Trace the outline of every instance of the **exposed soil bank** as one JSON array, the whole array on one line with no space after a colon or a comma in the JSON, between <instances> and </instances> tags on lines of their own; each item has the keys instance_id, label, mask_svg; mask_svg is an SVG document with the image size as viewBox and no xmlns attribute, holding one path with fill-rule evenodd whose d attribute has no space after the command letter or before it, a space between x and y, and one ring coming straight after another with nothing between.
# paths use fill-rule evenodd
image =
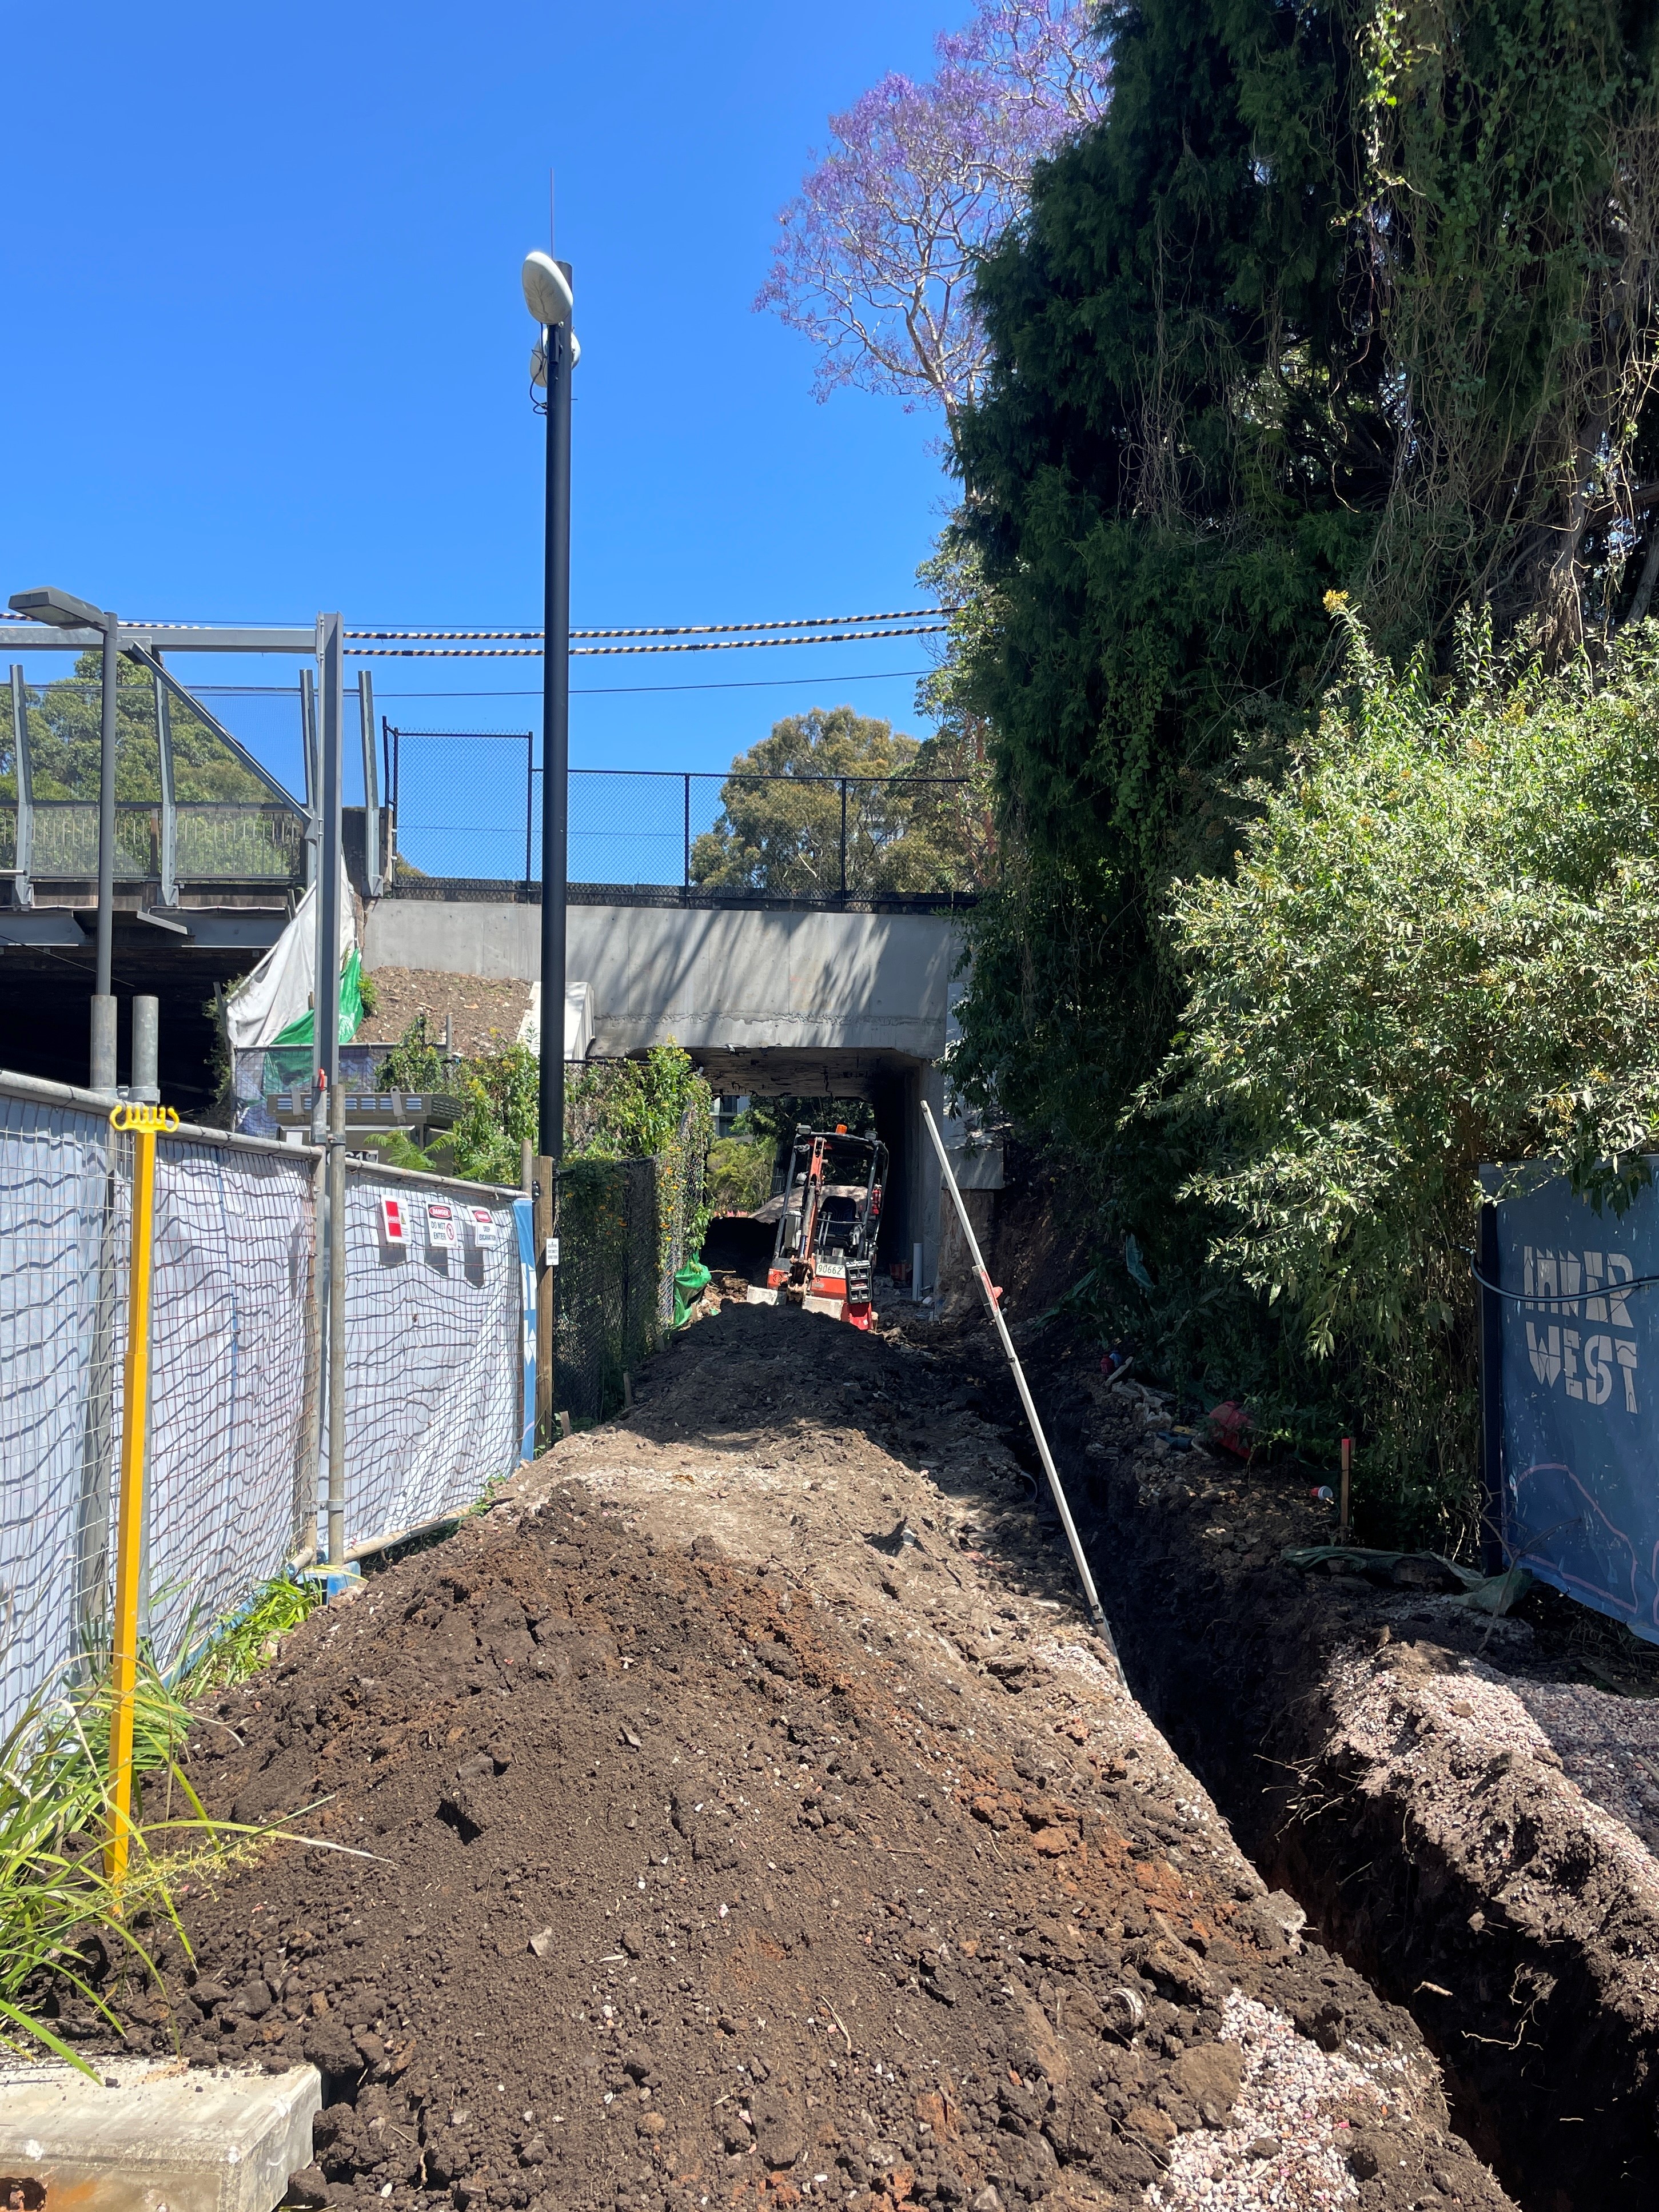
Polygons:
<instances>
[{"instance_id":1,"label":"exposed soil bank","mask_svg":"<svg viewBox=\"0 0 1659 2212\"><path fill-rule=\"evenodd\" d=\"M1033 1364L1061 1465L1091 1504L1089 1538L1135 1693L1212 1795L1265 1877L1295 1894L1323 1940L1413 2013L1443 2064L1457 2122L1530 2212L1605 2212L1652 2204L1659 2180L1655 2099L1659 2050L1659 1868L1638 1832L1654 1709L1601 1695L1523 1621L1491 1623L1429 1589L1378 1589L1355 1577L1306 1578L1279 1563L1284 1546L1330 1541L1329 1511L1308 1502L1305 1478L1249 1476L1236 1460L1160 1445L1057 1341ZM1605 1739L1594 1756L1583 1749L1587 1730Z\"/></svg>"},{"instance_id":2,"label":"exposed soil bank","mask_svg":"<svg viewBox=\"0 0 1659 2212\"><path fill-rule=\"evenodd\" d=\"M194 2063L307 2056L325 2069L329 2101L295 2202L757 2212L1178 2207L1499 2208L1510 2201L1447 2124L1437 2069L1410 2018L1298 1931L1300 1914L1249 1867L1207 1797L1125 1692L1079 1615L1067 1561L1035 1526L1026 1484L977 1391L943 1363L816 1317L730 1306L653 1363L629 1418L572 1439L517 1480L510 1502L313 1620L198 1733L194 1765L213 1804L252 1816L327 1799L302 1825L369 1856L282 1846L186 1905L195 1960L168 1952L167 1993L129 2011L147 2042L179 2035Z\"/></svg>"}]
</instances>

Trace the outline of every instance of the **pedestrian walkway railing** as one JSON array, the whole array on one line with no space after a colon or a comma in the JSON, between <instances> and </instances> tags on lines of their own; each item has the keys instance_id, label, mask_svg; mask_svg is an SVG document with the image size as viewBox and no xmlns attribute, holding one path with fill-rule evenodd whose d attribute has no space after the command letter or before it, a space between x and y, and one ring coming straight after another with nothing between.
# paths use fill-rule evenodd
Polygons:
<instances>
[{"instance_id":1,"label":"pedestrian walkway railing","mask_svg":"<svg viewBox=\"0 0 1659 2212\"><path fill-rule=\"evenodd\" d=\"M827 904L878 898L934 900L973 896L988 885L994 850L985 788L970 777L901 774L882 777L595 769L569 772L568 875L573 884L670 888L707 896L773 896ZM386 781L397 848L387 888L393 896L432 896L449 882L531 889L541 880L541 776L533 733L410 731L385 729Z\"/></svg>"}]
</instances>

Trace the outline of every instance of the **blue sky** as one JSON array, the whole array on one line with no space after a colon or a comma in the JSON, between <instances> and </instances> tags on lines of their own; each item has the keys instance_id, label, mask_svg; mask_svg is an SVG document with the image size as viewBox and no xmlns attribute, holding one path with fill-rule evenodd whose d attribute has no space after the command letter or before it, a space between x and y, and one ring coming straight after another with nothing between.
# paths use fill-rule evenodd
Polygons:
<instances>
[{"instance_id":1,"label":"blue sky","mask_svg":"<svg viewBox=\"0 0 1659 2212\"><path fill-rule=\"evenodd\" d=\"M937 420L854 392L815 404L808 344L749 306L768 266L774 219L838 109L890 67L926 75L934 33L966 17L965 0L843 0L834 8L712 0L643 7L252 4L119 7L87 0L70 41L50 9L7 11L8 112L0 131L8 338L0 357L7 456L0 502L0 594L46 581L148 619L303 622L337 606L350 624L528 623L539 620L541 425L526 397L530 325L517 279L522 253L547 241L549 168L556 171L557 251L576 266L577 315L573 618L578 624L734 621L908 607L951 490L933 449ZM851 679L922 665L921 642L573 665L574 764L720 769L785 713L847 701L915 729L913 678ZM374 664L379 703L408 726L526 727L539 713L539 663ZM288 706L223 699L224 719L286 769ZM290 683L293 665L194 664L202 681ZM767 689L636 691L621 687L764 680Z\"/></svg>"}]
</instances>

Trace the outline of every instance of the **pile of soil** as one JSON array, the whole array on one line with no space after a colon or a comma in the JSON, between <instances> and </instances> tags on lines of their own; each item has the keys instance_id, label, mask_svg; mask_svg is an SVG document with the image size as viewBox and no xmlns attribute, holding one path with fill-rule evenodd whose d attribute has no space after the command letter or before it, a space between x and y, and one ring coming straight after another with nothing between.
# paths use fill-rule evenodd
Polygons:
<instances>
[{"instance_id":1,"label":"pile of soil","mask_svg":"<svg viewBox=\"0 0 1659 2212\"><path fill-rule=\"evenodd\" d=\"M516 980L483 978L446 972L382 967L373 970L376 1011L365 1020L366 1033L377 1039L398 1042L418 1015L425 1014L427 1037L434 1044L441 1044L446 1018L450 1021L452 1049L462 1057L475 1058L500 1053L513 1043L530 1006L530 986Z\"/></svg>"},{"instance_id":2,"label":"pile of soil","mask_svg":"<svg viewBox=\"0 0 1659 2212\"><path fill-rule=\"evenodd\" d=\"M1091 1638L1008 1444L941 1363L817 1317L729 1307L654 1363L630 1417L571 1440L518 1480L512 1499L296 1631L272 1669L221 1700L191 1739L191 1769L210 1806L362 1854L280 1842L183 1905L194 1957L162 1941L163 1992L118 1998L136 2045L181 2047L195 2064L315 2063L325 2082L315 2158L289 2201L617 2208L635 2212L834 2204L845 2212L1116 2205L1502 2206L1509 2200L1447 2125L1437 2070L1409 2017L1299 1934L1300 1911L1263 1884ZM95 2022L66 1999L63 2025L95 2042Z\"/></svg>"}]
</instances>

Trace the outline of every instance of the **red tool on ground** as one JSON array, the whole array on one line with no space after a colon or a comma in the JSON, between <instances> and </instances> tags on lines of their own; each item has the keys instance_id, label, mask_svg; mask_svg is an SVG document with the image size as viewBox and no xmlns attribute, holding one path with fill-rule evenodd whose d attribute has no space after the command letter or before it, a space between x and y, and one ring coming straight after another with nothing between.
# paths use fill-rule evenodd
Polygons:
<instances>
[{"instance_id":1,"label":"red tool on ground","mask_svg":"<svg viewBox=\"0 0 1659 2212\"><path fill-rule=\"evenodd\" d=\"M878 1231L888 1156L886 1147L873 1139L849 1136L842 1127L831 1133L814 1132L803 1126L797 1130L768 1284L790 1303L836 1316L864 1330L870 1327L872 1267Z\"/></svg>"}]
</instances>

